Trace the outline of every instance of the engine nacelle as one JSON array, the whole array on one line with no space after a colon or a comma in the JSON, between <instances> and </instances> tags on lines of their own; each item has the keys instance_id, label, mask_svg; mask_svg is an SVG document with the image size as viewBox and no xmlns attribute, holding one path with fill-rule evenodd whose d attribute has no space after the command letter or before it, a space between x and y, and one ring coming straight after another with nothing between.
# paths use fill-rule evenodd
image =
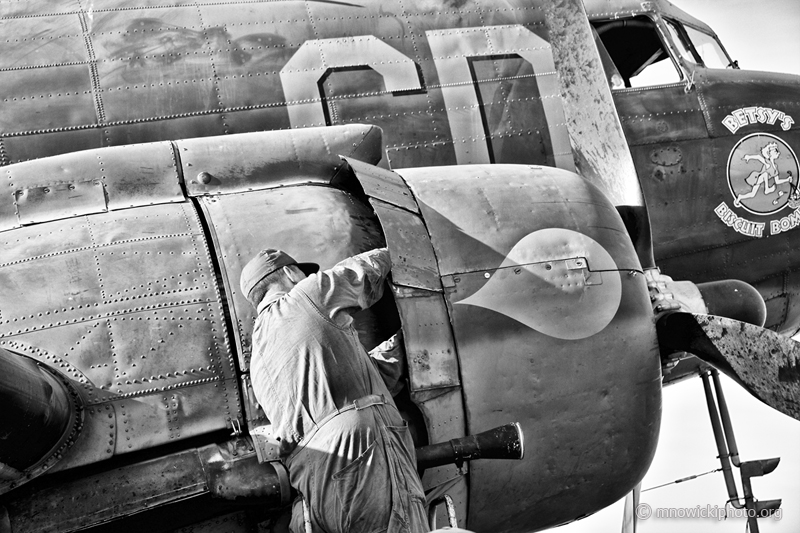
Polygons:
<instances>
[{"instance_id":1,"label":"engine nacelle","mask_svg":"<svg viewBox=\"0 0 800 533\"><path fill-rule=\"evenodd\" d=\"M16 192L14 205L0 205L0 227L6 242L0 273L0 347L59 369L73 383L83 409L83 428L51 471L108 461L108 477L99 465L92 475L113 484L112 469L151 457L164 443L180 450L184 439L219 439L225 430L243 434L268 424L250 389L249 362L253 309L239 291L240 270L260 248L281 248L300 261L315 261L324 269L355 253L388 244L393 259L392 288L379 304L355 316L362 342L371 348L402 325L409 369L406 403L420 446L446 442L517 421L527 441L524 460L474 461L449 492L472 530L519 531L549 527L598 510L624 495L642 478L654 452L660 417L660 363L648 292L637 256L618 212L600 190L574 173L546 167L487 165L390 170L374 166L383 156L378 128L354 126L224 136L89 151L12 165L6 171ZM90 527L92 515L114 520L151 510L132 501L122 507L94 500L98 512L76 507L74 519ZM429 489L455 478L456 465L428 467L422 480ZM58 487L42 476L29 484L24 497L34 503ZM58 515L40 514L32 527L55 528L70 521L67 508ZM165 470L184 456L180 452L159 459ZM152 479L152 490L160 490L161 477ZM219 489L238 495L234 486ZM41 175L53 177L42 186Z\"/></svg>"}]
</instances>

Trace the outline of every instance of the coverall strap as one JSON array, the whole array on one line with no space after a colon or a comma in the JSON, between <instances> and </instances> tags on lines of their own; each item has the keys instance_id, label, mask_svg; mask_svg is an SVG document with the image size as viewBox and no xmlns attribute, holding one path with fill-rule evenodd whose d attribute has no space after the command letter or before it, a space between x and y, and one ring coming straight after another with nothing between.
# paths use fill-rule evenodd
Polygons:
<instances>
[{"instance_id":1,"label":"coverall strap","mask_svg":"<svg viewBox=\"0 0 800 533\"><path fill-rule=\"evenodd\" d=\"M299 453L321 428L337 416L345 412L353 410L360 410L378 405L385 405L394 406L393 403L389 402L383 394L377 395L368 395L357 399L341 408L340 408L326 416L319 422L306 434L298 445L287 458L287 460L292 458Z\"/></svg>"}]
</instances>

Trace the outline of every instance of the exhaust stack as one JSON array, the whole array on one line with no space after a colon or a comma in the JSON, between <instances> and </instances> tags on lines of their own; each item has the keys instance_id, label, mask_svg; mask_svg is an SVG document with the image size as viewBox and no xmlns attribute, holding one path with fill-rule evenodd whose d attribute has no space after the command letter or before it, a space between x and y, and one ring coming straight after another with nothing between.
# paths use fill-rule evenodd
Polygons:
<instances>
[{"instance_id":1,"label":"exhaust stack","mask_svg":"<svg viewBox=\"0 0 800 533\"><path fill-rule=\"evenodd\" d=\"M422 469L454 463L460 467L464 461L482 458L487 459L522 459L524 452L522 431L518 423L512 423L477 434L455 439L445 442L421 447L416 449L418 467Z\"/></svg>"},{"instance_id":2,"label":"exhaust stack","mask_svg":"<svg viewBox=\"0 0 800 533\"><path fill-rule=\"evenodd\" d=\"M42 473L55 462L56 457L78 432L80 423L78 396L68 385L67 380L33 360L0 348L0 403L3 407L0 411L0 494L4 493Z\"/></svg>"}]
</instances>

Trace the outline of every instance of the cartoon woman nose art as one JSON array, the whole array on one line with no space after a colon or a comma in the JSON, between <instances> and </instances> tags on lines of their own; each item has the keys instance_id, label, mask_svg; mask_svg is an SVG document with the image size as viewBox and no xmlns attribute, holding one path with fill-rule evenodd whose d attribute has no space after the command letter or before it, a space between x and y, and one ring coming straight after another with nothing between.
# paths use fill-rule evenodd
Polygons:
<instances>
[{"instance_id":1,"label":"cartoon woman nose art","mask_svg":"<svg viewBox=\"0 0 800 533\"><path fill-rule=\"evenodd\" d=\"M771 201L772 205L777 205L781 198L790 192L782 189L778 190L777 186L787 183L791 184L790 190L795 188L792 183L793 177L791 170L786 172L786 177L781 178L777 160L781 155L776 142L769 142L761 148L760 154L746 154L741 158L746 164L755 161L761 164L761 170L752 170L744 180L752 189L748 192L738 194L734 202L734 206L741 207L743 200L756 198L763 183L763 195L771 195L777 192L777 197Z\"/></svg>"}]
</instances>

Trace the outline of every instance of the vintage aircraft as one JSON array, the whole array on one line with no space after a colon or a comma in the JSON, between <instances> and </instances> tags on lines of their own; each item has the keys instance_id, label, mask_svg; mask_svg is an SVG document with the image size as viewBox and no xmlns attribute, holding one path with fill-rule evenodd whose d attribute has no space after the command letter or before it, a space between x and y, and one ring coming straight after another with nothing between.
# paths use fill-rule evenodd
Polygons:
<instances>
[{"instance_id":1,"label":"vintage aircraft","mask_svg":"<svg viewBox=\"0 0 800 533\"><path fill-rule=\"evenodd\" d=\"M289 490L285 471L259 437L270 427L253 398L248 376L252 311L236 287L241 266L261 247L276 246L326 267L353 253L387 243L394 258L392 295L359 319L364 344L373 345L401 324L409 360L409 380L401 402L422 448L517 421L526 439L522 461L485 461L425 468L425 488L451 496L459 523L477 531L530 531L576 520L617 500L642 480L658 437L662 381L685 377L713 363L773 407L798 418L797 351L792 342L760 326L792 331L793 251L752 271L783 282L779 291L764 295L730 277L761 283L722 260L696 272L697 254L724 241L717 254L755 253L765 237L784 243L790 234L761 221L792 204L797 170L789 181L793 104L772 95L797 90L797 78L714 69L701 35L714 39L707 27L664 2L609 2L586 12L579 1L305 2L187 2L2 3L0 152L7 195L0 205L0 390L5 406L0 453L0 531L284 531ZM663 203L708 197L714 223L686 229L680 242L669 241L656 203L649 216L642 192ZM750 162L764 138L776 138L778 156L762 155L779 173L762 171L748 192ZM675 68L678 81L635 90L636 78L663 59ZM730 166L729 190L703 175ZM627 31L635 32L643 45L626 51ZM739 86L749 87L761 100L742 102ZM745 222L771 228L744 238ZM671 276L693 282L674 282L654 269L663 262ZM728 193L728 211L712 214Z\"/></svg>"}]
</instances>

